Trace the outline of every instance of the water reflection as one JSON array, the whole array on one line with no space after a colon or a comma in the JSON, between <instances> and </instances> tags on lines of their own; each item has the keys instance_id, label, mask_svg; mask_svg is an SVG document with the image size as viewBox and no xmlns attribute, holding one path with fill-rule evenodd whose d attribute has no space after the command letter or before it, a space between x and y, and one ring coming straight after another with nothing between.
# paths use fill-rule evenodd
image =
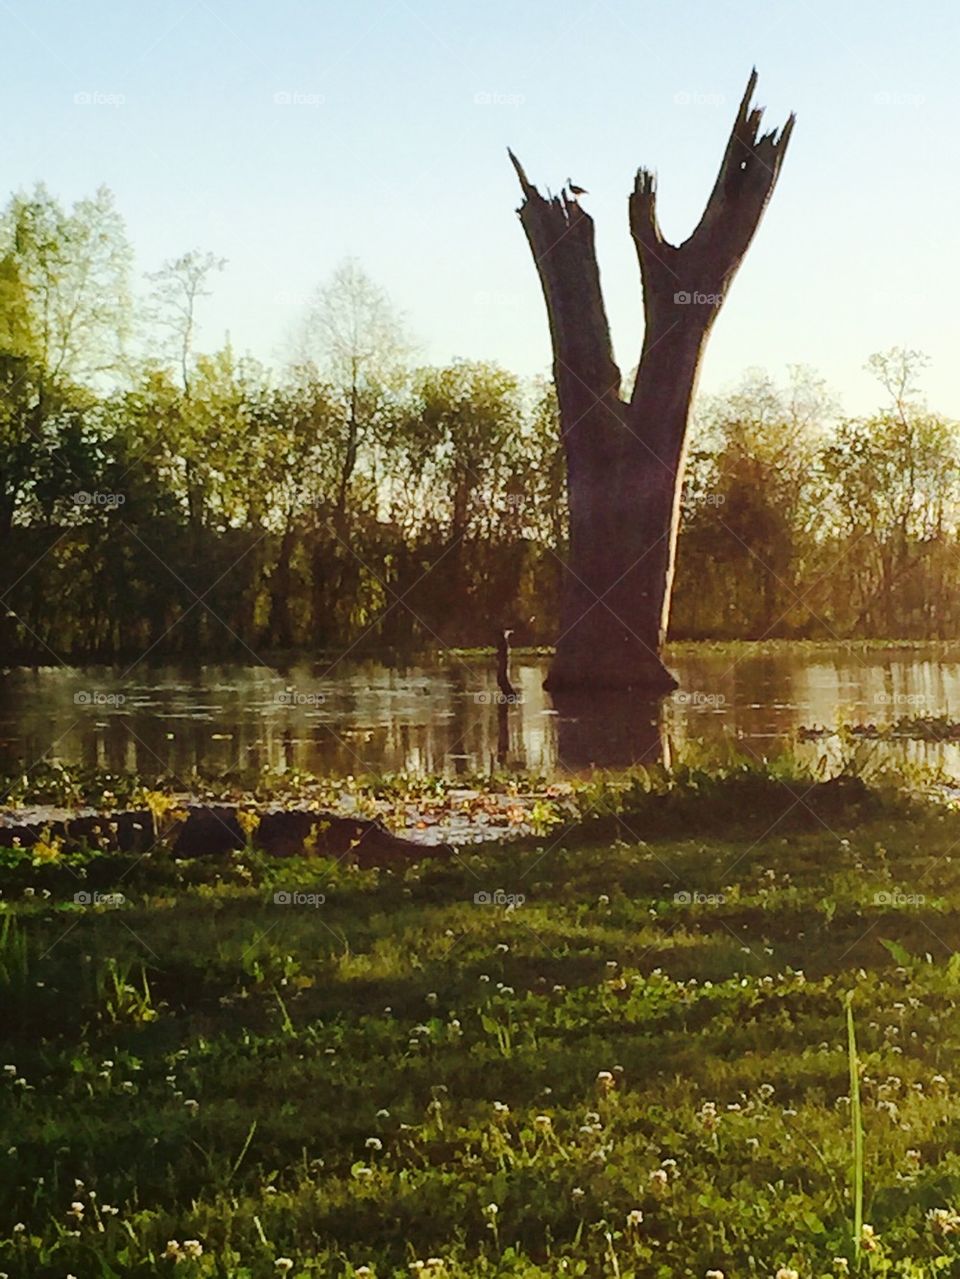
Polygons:
<instances>
[{"instance_id":1,"label":"water reflection","mask_svg":"<svg viewBox=\"0 0 960 1279\"><path fill-rule=\"evenodd\" d=\"M635 695L607 692L589 695L568 692L552 695L556 712L556 761L560 769L577 772L597 767L613 768L626 767L634 763L669 764L669 743L661 700L651 700Z\"/></svg>"},{"instance_id":2,"label":"water reflection","mask_svg":"<svg viewBox=\"0 0 960 1279\"><path fill-rule=\"evenodd\" d=\"M390 667L374 662L339 662L334 668L305 660L280 668L234 665L138 668L129 678L110 668L16 669L0 674L0 763L5 768L49 758L119 770L189 772L273 767L339 774L385 771L440 772L452 776L498 768L527 769L548 774L673 759L695 742L704 754L728 752L730 742L761 757L778 753L801 725L834 725L840 720L888 724L905 715L944 714L960 720L960 664L923 651L879 653L786 651L737 659L704 649L671 661L681 689L655 706L623 695L586 698L567 695L555 701L541 688L547 661L515 656L510 674L521 700L506 705L498 695L493 660L456 660ZM953 744L912 742L868 748L960 775L960 748ZM814 742L802 748L813 758L824 752L824 743Z\"/></svg>"}]
</instances>

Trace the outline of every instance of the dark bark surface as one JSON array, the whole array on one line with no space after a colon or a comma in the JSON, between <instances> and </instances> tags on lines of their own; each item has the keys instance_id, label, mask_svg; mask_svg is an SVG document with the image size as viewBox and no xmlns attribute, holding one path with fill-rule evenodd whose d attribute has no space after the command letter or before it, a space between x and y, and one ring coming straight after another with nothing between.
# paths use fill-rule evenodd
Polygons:
<instances>
[{"instance_id":1,"label":"dark bark surface","mask_svg":"<svg viewBox=\"0 0 960 1279\"><path fill-rule=\"evenodd\" d=\"M753 72L738 112L714 187L697 229L678 247L665 241L656 218L656 182L649 170L638 170L629 203L629 225L638 255L643 287L645 331L637 378L629 401L622 396L622 376L614 360L602 294L591 217L567 193L546 200L529 181L518 159L510 152L525 198L519 212L538 270L548 311L567 470L571 542L565 569L560 635L546 685L549 690L631 688L661 693L676 685L659 656L668 623L689 410L707 337L773 191L793 126L793 115L781 130L760 135L761 109L750 106L757 79Z\"/></svg>"}]
</instances>

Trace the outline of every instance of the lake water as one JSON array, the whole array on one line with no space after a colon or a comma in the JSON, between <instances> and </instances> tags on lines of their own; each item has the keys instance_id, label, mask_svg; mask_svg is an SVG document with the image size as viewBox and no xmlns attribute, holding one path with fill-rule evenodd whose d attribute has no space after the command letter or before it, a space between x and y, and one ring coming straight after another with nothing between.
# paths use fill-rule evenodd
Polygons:
<instances>
[{"instance_id":1,"label":"lake water","mask_svg":"<svg viewBox=\"0 0 960 1279\"><path fill-rule=\"evenodd\" d=\"M960 720L960 662L939 650L832 651L801 649L735 656L706 648L686 649L669 662L682 689L653 707L622 695L556 704L541 687L548 659L515 656L510 670L520 701L498 706L492 659L445 656L432 663L389 666L369 661L299 662L280 667L229 664L192 668L139 666L126 677L120 668L19 668L0 673L0 767L31 766L44 758L117 770L174 774L271 767L337 775L390 771L433 772L454 776L501 767L553 774L646 761L671 762L695 743L707 759L728 753L731 745L760 756L773 756L789 744L800 726L871 722L881 725L910 714L945 715ZM960 780L960 746L910 741L865 746L860 749L942 769ZM800 745L806 756L835 758L836 743L826 739Z\"/></svg>"}]
</instances>

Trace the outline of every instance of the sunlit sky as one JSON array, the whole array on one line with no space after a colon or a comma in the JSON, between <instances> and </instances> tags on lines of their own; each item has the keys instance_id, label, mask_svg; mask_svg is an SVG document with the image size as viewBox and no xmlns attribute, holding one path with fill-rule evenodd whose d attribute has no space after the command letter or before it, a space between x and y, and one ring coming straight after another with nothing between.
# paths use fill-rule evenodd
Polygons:
<instances>
[{"instance_id":1,"label":"sunlit sky","mask_svg":"<svg viewBox=\"0 0 960 1279\"><path fill-rule=\"evenodd\" d=\"M202 314L201 346L214 347L228 329L236 349L281 362L309 292L347 255L356 256L404 313L423 360L493 358L525 375L549 370L549 342L540 288L516 214L519 191L504 148L511 144L538 185L556 190L568 175L589 190L617 355L625 371L636 362L642 328L638 272L626 220L626 197L639 164L658 170L660 219L668 239L685 239L701 213L750 67L756 63L769 128L796 110L799 122L772 202L712 336L702 375L702 389L719 392L756 364L781 374L789 363L808 363L824 374L850 412L865 411L880 398L863 366L869 353L898 344L923 349L932 360L924 384L934 407L959 417L960 179L956 143L960 6L947 0L814 0L756 3L729 0L200 0L0 0L2 186L11 191L42 179L67 202L106 182L115 192L144 273L191 247L213 250L230 260Z\"/></svg>"}]
</instances>

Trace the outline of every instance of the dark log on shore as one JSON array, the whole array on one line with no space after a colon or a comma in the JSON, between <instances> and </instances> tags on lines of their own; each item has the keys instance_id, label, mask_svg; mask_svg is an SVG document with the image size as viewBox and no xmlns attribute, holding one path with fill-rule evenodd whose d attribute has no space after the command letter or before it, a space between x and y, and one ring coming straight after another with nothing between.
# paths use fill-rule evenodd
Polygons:
<instances>
[{"instance_id":1,"label":"dark log on shore","mask_svg":"<svg viewBox=\"0 0 960 1279\"><path fill-rule=\"evenodd\" d=\"M69 852L85 845L105 852L146 853L159 844L168 846L173 856L187 858L220 855L245 848L248 843L237 812L254 812L260 820L250 839L255 848L274 857L314 855L355 860L361 867L382 866L428 858L447 858L454 852L450 844L422 845L395 835L380 821L303 809L274 810L232 805L183 804L186 817L172 822L159 833L151 811L127 810L103 814L69 815L34 813L15 818L0 815L0 847L33 847L40 839L60 840Z\"/></svg>"}]
</instances>

